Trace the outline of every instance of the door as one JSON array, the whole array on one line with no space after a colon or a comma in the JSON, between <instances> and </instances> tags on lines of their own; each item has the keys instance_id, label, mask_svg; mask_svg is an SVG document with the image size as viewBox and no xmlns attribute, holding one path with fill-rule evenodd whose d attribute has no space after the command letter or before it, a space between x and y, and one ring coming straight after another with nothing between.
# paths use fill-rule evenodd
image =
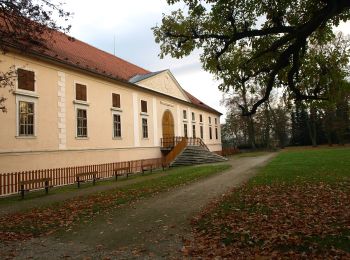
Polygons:
<instances>
[{"instance_id":1,"label":"door","mask_svg":"<svg viewBox=\"0 0 350 260\"><path fill-rule=\"evenodd\" d=\"M169 110L166 110L163 115L162 122L163 141L163 146L166 147L173 147L174 145L174 120L172 114Z\"/></svg>"}]
</instances>

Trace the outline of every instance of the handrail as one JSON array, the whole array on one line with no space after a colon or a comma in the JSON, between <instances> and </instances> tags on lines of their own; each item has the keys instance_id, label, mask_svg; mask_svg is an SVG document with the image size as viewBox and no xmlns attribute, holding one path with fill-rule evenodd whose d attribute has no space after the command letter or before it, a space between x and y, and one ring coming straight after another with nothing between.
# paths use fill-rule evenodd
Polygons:
<instances>
[{"instance_id":1,"label":"handrail","mask_svg":"<svg viewBox=\"0 0 350 260\"><path fill-rule=\"evenodd\" d=\"M183 137L182 136L182 140L176 144L174 148L167 154L165 158L165 162L166 164L170 164L173 160L174 161L177 156L186 148L188 143L187 142L187 138Z\"/></svg>"},{"instance_id":2,"label":"handrail","mask_svg":"<svg viewBox=\"0 0 350 260\"><path fill-rule=\"evenodd\" d=\"M176 146L179 142L181 142L183 137L163 137L165 138L161 138L161 147L164 148L172 148Z\"/></svg>"},{"instance_id":3,"label":"handrail","mask_svg":"<svg viewBox=\"0 0 350 260\"><path fill-rule=\"evenodd\" d=\"M180 137L176 136L178 137L169 137L161 138L161 147L164 148L173 148L175 147L185 138L187 139L187 145L190 146L199 146L203 147L208 150L209 150L207 146L201 138L192 137Z\"/></svg>"}]
</instances>

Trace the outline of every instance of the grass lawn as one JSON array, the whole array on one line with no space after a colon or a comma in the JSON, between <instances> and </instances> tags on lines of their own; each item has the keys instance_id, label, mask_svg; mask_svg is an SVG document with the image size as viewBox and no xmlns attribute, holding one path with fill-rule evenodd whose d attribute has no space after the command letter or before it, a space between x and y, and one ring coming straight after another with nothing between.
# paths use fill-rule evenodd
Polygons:
<instances>
[{"instance_id":1,"label":"grass lawn","mask_svg":"<svg viewBox=\"0 0 350 260\"><path fill-rule=\"evenodd\" d=\"M258 257L277 258L350 258L350 148L339 148L337 149L316 149L283 151L275 158L244 186L237 188L211 204L193 221L193 228L194 240L186 242L189 249L185 251L195 257L208 257L219 256L227 258L254 258Z\"/></svg>"},{"instance_id":2,"label":"grass lawn","mask_svg":"<svg viewBox=\"0 0 350 260\"><path fill-rule=\"evenodd\" d=\"M161 192L166 191L176 186L183 185L228 169L231 166L227 164L218 164L216 165L209 165L175 168L167 171L166 174L154 179L146 179L142 181L106 191L83 196L76 197L63 202L55 203L49 206L39 207L23 212L7 215L0 217L0 241L24 239L52 233L59 230L68 229L81 221L91 220L95 216L121 206L122 205ZM65 191L64 187L61 192Z\"/></svg>"}]
</instances>

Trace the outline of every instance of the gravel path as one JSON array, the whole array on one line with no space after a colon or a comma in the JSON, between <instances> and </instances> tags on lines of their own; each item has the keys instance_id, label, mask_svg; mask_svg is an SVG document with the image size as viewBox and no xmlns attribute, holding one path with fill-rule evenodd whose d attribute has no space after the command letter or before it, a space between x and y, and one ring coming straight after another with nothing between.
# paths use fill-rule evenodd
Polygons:
<instances>
[{"instance_id":1,"label":"gravel path","mask_svg":"<svg viewBox=\"0 0 350 260\"><path fill-rule=\"evenodd\" d=\"M200 181L163 193L159 193L153 197L136 202L131 206L118 209L97 219L90 224L81 225L73 230L57 235L4 245L0 245L0 250L14 251L17 259L140 259L181 258L182 239L188 235L190 227L189 219L197 213L212 199L224 193L229 189L243 183L253 176L258 168L264 165L277 154L273 153L257 157L234 158L229 161L232 165L231 169Z\"/></svg>"}]
</instances>

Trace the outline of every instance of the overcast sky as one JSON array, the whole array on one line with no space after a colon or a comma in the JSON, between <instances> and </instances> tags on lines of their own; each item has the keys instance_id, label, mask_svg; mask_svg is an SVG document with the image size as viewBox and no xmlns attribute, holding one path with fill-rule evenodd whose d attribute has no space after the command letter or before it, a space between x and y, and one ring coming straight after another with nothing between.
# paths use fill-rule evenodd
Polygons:
<instances>
[{"instance_id":1,"label":"overcast sky","mask_svg":"<svg viewBox=\"0 0 350 260\"><path fill-rule=\"evenodd\" d=\"M198 52L180 60L173 59L169 57L162 60L158 57L159 51L159 46L155 43L153 34L151 28L160 23L163 13L168 14L172 9L184 8L183 4L175 6L169 7L164 0L99 0L97 5L96 1L76 0L66 0L65 10L75 13L70 23L72 27L70 35L107 52L114 53L114 36L115 38L116 55L128 61L151 71L156 71L166 69L170 69L182 87L207 104L225 114L225 108L219 105L223 95L217 88L219 82L215 82L210 74L202 70L199 60ZM350 23L340 25L341 30L350 35Z\"/></svg>"}]
</instances>

